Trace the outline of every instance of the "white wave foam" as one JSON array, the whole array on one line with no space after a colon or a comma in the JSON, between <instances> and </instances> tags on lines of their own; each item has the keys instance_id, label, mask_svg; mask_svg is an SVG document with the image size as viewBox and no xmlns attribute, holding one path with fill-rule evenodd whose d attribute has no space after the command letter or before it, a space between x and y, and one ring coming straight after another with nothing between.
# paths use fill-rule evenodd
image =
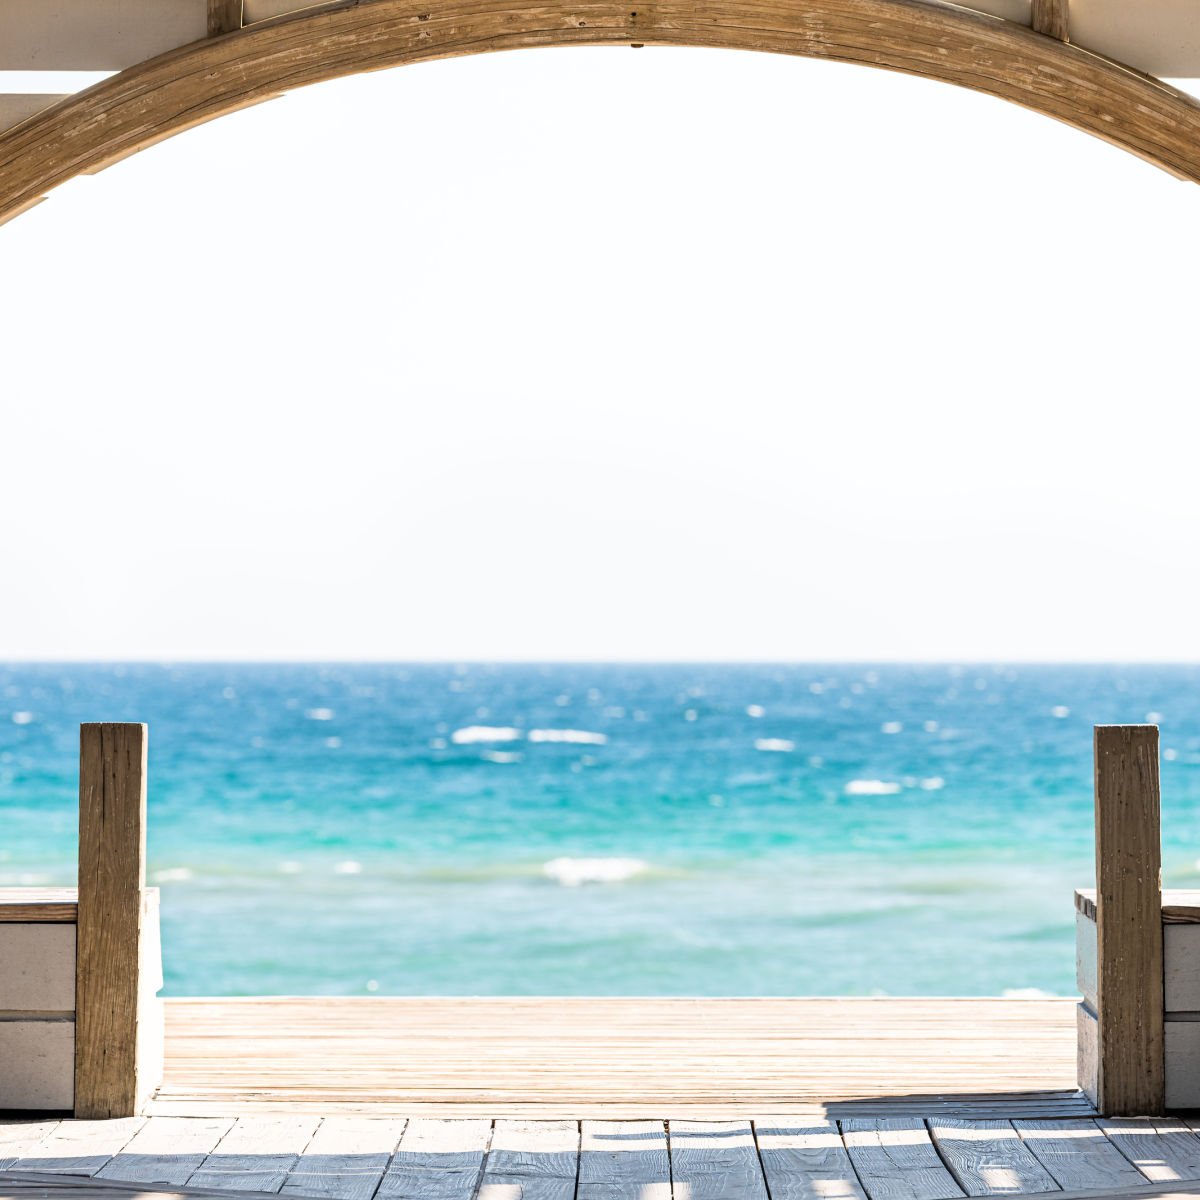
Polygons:
<instances>
[{"instance_id":1,"label":"white wave foam","mask_svg":"<svg viewBox=\"0 0 1200 1200\"><path fill-rule=\"evenodd\" d=\"M334 867L334 873L341 875L354 875L361 874L363 869L361 863L353 860L347 860L336 863Z\"/></svg>"},{"instance_id":2,"label":"white wave foam","mask_svg":"<svg viewBox=\"0 0 1200 1200\"><path fill-rule=\"evenodd\" d=\"M869 780L862 779L849 781L845 786L844 791L846 795L869 796L895 795L901 790L900 784L873 779Z\"/></svg>"},{"instance_id":3,"label":"white wave foam","mask_svg":"<svg viewBox=\"0 0 1200 1200\"><path fill-rule=\"evenodd\" d=\"M920 787L924 790L930 791L942 789L945 785L945 781L943 777L937 776L920 779Z\"/></svg>"},{"instance_id":4,"label":"white wave foam","mask_svg":"<svg viewBox=\"0 0 1200 1200\"><path fill-rule=\"evenodd\" d=\"M186 882L194 878L194 872L188 867L175 867L159 870L153 874L152 879L154 883Z\"/></svg>"},{"instance_id":5,"label":"white wave foam","mask_svg":"<svg viewBox=\"0 0 1200 1200\"><path fill-rule=\"evenodd\" d=\"M1053 706L1051 712L1052 716L1058 719L1066 719L1070 714L1070 707L1063 705Z\"/></svg>"},{"instance_id":6,"label":"white wave foam","mask_svg":"<svg viewBox=\"0 0 1200 1200\"><path fill-rule=\"evenodd\" d=\"M562 885L572 887L590 883L621 883L649 869L648 864L641 859L616 857L610 858L584 858L560 857L545 863L542 869L544 875Z\"/></svg>"},{"instance_id":7,"label":"white wave foam","mask_svg":"<svg viewBox=\"0 0 1200 1200\"><path fill-rule=\"evenodd\" d=\"M903 723L898 721L888 721L883 724L881 728L881 732L888 735L893 735L902 732L903 728Z\"/></svg>"},{"instance_id":8,"label":"white wave foam","mask_svg":"<svg viewBox=\"0 0 1200 1200\"><path fill-rule=\"evenodd\" d=\"M755 750L766 752L778 752L787 753L795 750L795 743L787 739L777 738L761 738L754 741Z\"/></svg>"},{"instance_id":9,"label":"white wave foam","mask_svg":"<svg viewBox=\"0 0 1200 1200\"><path fill-rule=\"evenodd\" d=\"M751 704L746 707L745 711L748 716L755 719L762 718L765 714L765 708L757 704Z\"/></svg>"},{"instance_id":10,"label":"white wave foam","mask_svg":"<svg viewBox=\"0 0 1200 1200\"><path fill-rule=\"evenodd\" d=\"M1007 988L1003 990L1002 997L1006 999L1051 999L1056 997L1056 993L1035 987L1022 987L1020 988Z\"/></svg>"},{"instance_id":11,"label":"white wave foam","mask_svg":"<svg viewBox=\"0 0 1200 1200\"><path fill-rule=\"evenodd\" d=\"M309 720L324 721L328 721L334 719L334 710L323 707L307 709L305 715Z\"/></svg>"},{"instance_id":12,"label":"white wave foam","mask_svg":"<svg viewBox=\"0 0 1200 1200\"><path fill-rule=\"evenodd\" d=\"M482 757L487 761L499 764L510 764L520 762L523 756L519 752L503 751L484 751Z\"/></svg>"},{"instance_id":13,"label":"white wave foam","mask_svg":"<svg viewBox=\"0 0 1200 1200\"><path fill-rule=\"evenodd\" d=\"M460 745L495 742L507 742L517 740L522 736L520 730L513 727L501 727L474 725L455 730L451 735L451 742Z\"/></svg>"},{"instance_id":14,"label":"white wave foam","mask_svg":"<svg viewBox=\"0 0 1200 1200\"><path fill-rule=\"evenodd\" d=\"M31 723L34 719L34 713L27 711L18 711L12 713L11 719L14 724L21 725L25 725Z\"/></svg>"},{"instance_id":15,"label":"white wave foam","mask_svg":"<svg viewBox=\"0 0 1200 1200\"><path fill-rule=\"evenodd\" d=\"M528 734L528 741L538 743L563 743L597 745L607 744L609 738L605 734L596 732L572 729L531 729Z\"/></svg>"}]
</instances>

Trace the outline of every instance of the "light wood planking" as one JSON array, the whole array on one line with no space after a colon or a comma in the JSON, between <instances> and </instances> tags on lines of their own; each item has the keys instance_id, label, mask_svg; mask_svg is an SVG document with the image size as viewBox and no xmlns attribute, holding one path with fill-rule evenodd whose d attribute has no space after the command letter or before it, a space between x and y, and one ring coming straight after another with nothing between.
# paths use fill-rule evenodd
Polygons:
<instances>
[{"instance_id":1,"label":"light wood planking","mask_svg":"<svg viewBox=\"0 0 1200 1200\"><path fill-rule=\"evenodd\" d=\"M1017 1120L1013 1123L1025 1144L1061 1188L1096 1189L1121 1185L1136 1185L1145 1181L1141 1175L1094 1123L1065 1120Z\"/></svg>"},{"instance_id":2,"label":"light wood planking","mask_svg":"<svg viewBox=\"0 0 1200 1200\"><path fill-rule=\"evenodd\" d=\"M284 1193L327 1198L331 1200L371 1200L403 1132L404 1119L351 1116L329 1116L324 1119L292 1170L283 1188Z\"/></svg>"},{"instance_id":3,"label":"light wood planking","mask_svg":"<svg viewBox=\"0 0 1200 1200\"><path fill-rule=\"evenodd\" d=\"M191 1186L234 1191L276 1192L282 1188L317 1129L319 1118L314 1115L281 1115L244 1116L239 1118L194 1173L185 1181Z\"/></svg>"},{"instance_id":4,"label":"light wood planking","mask_svg":"<svg viewBox=\"0 0 1200 1200\"><path fill-rule=\"evenodd\" d=\"M916 1118L878 1119L854 1119L841 1122L844 1141L859 1179L872 1200L949 1200L963 1196L963 1192L940 1158L923 1121Z\"/></svg>"},{"instance_id":5,"label":"light wood planking","mask_svg":"<svg viewBox=\"0 0 1200 1200\"><path fill-rule=\"evenodd\" d=\"M784 1117L754 1122L759 1155L771 1200L864 1200L864 1194L836 1124L832 1122L817 1123Z\"/></svg>"},{"instance_id":6,"label":"light wood planking","mask_svg":"<svg viewBox=\"0 0 1200 1200\"><path fill-rule=\"evenodd\" d=\"M971 1196L1058 1191L1056 1182L1022 1141L1011 1123L1004 1121L966 1121L935 1117L929 1121L929 1128L937 1150L964 1191Z\"/></svg>"},{"instance_id":7,"label":"light wood planking","mask_svg":"<svg viewBox=\"0 0 1200 1200\"><path fill-rule=\"evenodd\" d=\"M1098 1060L1096 1072L1097 1106L1106 1115L1161 1114L1165 1105L1162 916L1158 730L1156 726L1095 726L1094 749L1097 901L1097 980Z\"/></svg>"},{"instance_id":8,"label":"light wood planking","mask_svg":"<svg viewBox=\"0 0 1200 1200\"><path fill-rule=\"evenodd\" d=\"M580 1133L577 1123L569 1121L524 1121L498 1120L494 1126L478 1200L574 1200L580 1150Z\"/></svg>"},{"instance_id":9,"label":"light wood planking","mask_svg":"<svg viewBox=\"0 0 1200 1200\"><path fill-rule=\"evenodd\" d=\"M735 1119L829 1108L821 1117L943 1112L971 1116L1093 1116L1094 1108L1076 1091L1075 1005L1070 1000L770 1000L366 997L166 1000L167 1046L165 1082L148 1111L184 1115L280 1111L280 1106L381 1115L567 1119L654 1118Z\"/></svg>"},{"instance_id":10,"label":"light wood planking","mask_svg":"<svg viewBox=\"0 0 1200 1200\"><path fill-rule=\"evenodd\" d=\"M670 1165L666 1130L663 1121L583 1121L581 1128L581 1148L577 1200L672 1200Z\"/></svg>"},{"instance_id":11,"label":"light wood planking","mask_svg":"<svg viewBox=\"0 0 1200 1200\"><path fill-rule=\"evenodd\" d=\"M767 1193L751 1125L744 1122L708 1122L670 1121L668 1131L672 1180L676 1194L691 1200L767 1200Z\"/></svg>"},{"instance_id":12,"label":"light wood planking","mask_svg":"<svg viewBox=\"0 0 1200 1200\"><path fill-rule=\"evenodd\" d=\"M143 1125L120 1151L111 1158L95 1175L100 1178L168 1185L185 1185L233 1124L232 1118L179 1118L159 1117Z\"/></svg>"},{"instance_id":13,"label":"light wood planking","mask_svg":"<svg viewBox=\"0 0 1200 1200\"><path fill-rule=\"evenodd\" d=\"M376 1194L377 1200L472 1200L479 1182L491 1134L491 1122L484 1120L453 1120L415 1119L408 1122L396 1152Z\"/></svg>"},{"instance_id":14,"label":"light wood planking","mask_svg":"<svg viewBox=\"0 0 1200 1200\"><path fill-rule=\"evenodd\" d=\"M14 1166L19 1169L91 1176L99 1172L112 1157L116 1155L145 1124L146 1117L134 1117L109 1120L64 1120L40 1143L20 1158Z\"/></svg>"},{"instance_id":15,"label":"light wood planking","mask_svg":"<svg viewBox=\"0 0 1200 1200\"><path fill-rule=\"evenodd\" d=\"M1069 40L1069 0L1032 0L1031 11L1031 26L1037 32L1064 41Z\"/></svg>"},{"instance_id":16,"label":"light wood planking","mask_svg":"<svg viewBox=\"0 0 1200 1200\"><path fill-rule=\"evenodd\" d=\"M1200 1180L1200 1140L1183 1121L1169 1118L1101 1118L1097 1123L1106 1136L1145 1178L1153 1182Z\"/></svg>"},{"instance_id":17,"label":"light wood planking","mask_svg":"<svg viewBox=\"0 0 1200 1200\"><path fill-rule=\"evenodd\" d=\"M84 1118L126 1117L138 1112L138 1031L142 910L145 873L147 728L144 724L105 724L82 724L80 731L79 853L79 890L77 936L75 1066L75 1115Z\"/></svg>"},{"instance_id":18,"label":"light wood planking","mask_svg":"<svg viewBox=\"0 0 1200 1200\"><path fill-rule=\"evenodd\" d=\"M63 923L74 924L77 916L77 890L73 888L0 888L0 923Z\"/></svg>"},{"instance_id":19,"label":"light wood planking","mask_svg":"<svg viewBox=\"0 0 1200 1200\"><path fill-rule=\"evenodd\" d=\"M952 83L1025 106L1109 141L1181 177L1200 181L1200 104L1180 90L1021 25L950 5L890 0L812 0L800 6L787 0L709 0L665 0L635 9L611 0L543 0L535 4L501 0L451 0L427 14L415 12L410 0L364 0L323 6L182 47L136 66L0 134L0 221L16 216L69 178L102 168L186 129L302 86L363 71L480 52L558 45L657 44L768 51L874 66Z\"/></svg>"}]
</instances>

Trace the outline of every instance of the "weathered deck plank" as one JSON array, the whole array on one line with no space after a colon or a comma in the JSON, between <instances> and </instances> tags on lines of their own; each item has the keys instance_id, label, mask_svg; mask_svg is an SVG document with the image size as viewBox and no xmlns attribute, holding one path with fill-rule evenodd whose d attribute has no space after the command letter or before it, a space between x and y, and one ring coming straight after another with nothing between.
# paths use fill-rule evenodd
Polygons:
<instances>
[{"instance_id":1,"label":"weathered deck plank","mask_svg":"<svg viewBox=\"0 0 1200 1200\"><path fill-rule=\"evenodd\" d=\"M406 1124L405 1119L352 1116L331 1116L325 1118L290 1173L282 1189L283 1193L326 1198L330 1200L372 1200Z\"/></svg>"},{"instance_id":2,"label":"weathered deck plank","mask_svg":"<svg viewBox=\"0 0 1200 1200\"><path fill-rule=\"evenodd\" d=\"M224 1136L186 1182L191 1186L225 1190L275 1192L281 1189L317 1129L319 1118L314 1115L242 1115Z\"/></svg>"},{"instance_id":3,"label":"weathered deck plank","mask_svg":"<svg viewBox=\"0 0 1200 1200\"><path fill-rule=\"evenodd\" d=\"M1056 1182L1023 1142L1011 1123L1006 1121L967 1121L939 1117L928 1121L930 1132L938 1151L961 1187L970 1197L1005 1194L1025 1194L1060 1190Z\"/></svg>"},{"instance_id":4,"label":"weathered deck plank","mask_svg":"<svg viewBox=\"0 0 1200 1200\"><path fill-rule=\"evenodd\" d=\"M1107 1138L1095 1123L1065 1120L1019 1120L1014 1125L1028 1148L1062 1188L1081 1189L1112 1187L1141 1184L1145 1179Z\"/></svg>"},{"instance_id":5,"label":"weathered deck plank","mask_svg":"<svg viewBox=\"0 0 1200 1200\"><path fill-rule=\"evenodd\" d=\"M1153 1182L1167 1182L1200 1180L1200 1140L1182 1120L1163 1118L1101 1118L1097 1123L1106 1136L1145 1178Z\"/></svg>"},{"instance_id":6,"label":"weathered deck plank","mask_svg":"<svg viewBox=\"0 0 1200 1200\"><path fill-rule=\"evenodd\" d=\"M232 1118L163 1118L146 1122L119 1152L114 1155L96 1174L96 1178L169 1185L184 1185L234 1123Z\"/></svg>"},{"instance_id":7,"label":"weathered deck plank","mask_svg":"<svg viewBox=\"0 0 1200 1200\"><path fill-rule=\"evenodd\" d=\"M14 1166L19 1169L91 1176L96 1174L133 1138L146 1122L145 1116L102 1120L64 1120L42 1141L19 1159Z\"/></svg>"},{"instance_id":8,"label":"weathered deck plank","mask_svg":"<svg viewBox=\"0 0 1200 1200\"><path fill-rule=\"evenodd\" d=\"M495 1122L480 1191L480 1197L518 1197L522 1200L574 1200L580 1151L580 1132L577 1123L566 1121L500 1121Z\"/></svg>"},{"instance_id":9,"label":"weathered deck plank","mask_svg":"<svg viewBox=\"0 0 1200 1200\"><path fill-rule=\"evenodd\" d=\"M705 1122L671 1121L669 1128L669 1145L672 1179L676 1195L686 1196L690 1200L767 1200L767 1192L751 1126L744 1122Z\"/></svg>"},{"instance_id":10,"label":"weathered deck plank","mask_svg":"<svg viewBox=\"0 0 1200 1200\"><path fill-rule=\"evenodd\" d=\"M941 1160L923 1121L917 1118L883 1118L879 1119L854 1119L841 1122L844 1140L859 1179L872 1200L952 1200L965 1194Z\"/></svg>"},{"instance_id":11,"label":"weathered deck plank","mask_svg":"<svg viewBox=\"0 0 1200 1200\"><path fill-rule=\"evenodd\" d=\"M622 1122L584 1121L581 1127L581 1148L577 1200L671 1200L672 1192L667 1135L663 1120Z\"/></svg>"},{"instance_id":12,"label":"weathered deck plank","mask_svg":"<svg viewBox=\"0 0 1200 1200\"><path fill-rule=\"evenodd\" d=\"M865 1200L866 1195L860 1184L836 1124L832 1122L806 1122L796 1119L778 1118L755 1122L755 1133L761 1162L771 1200Z\"/></svg>"},{"instance_id":13,"label":"weathered deck plank","mask_svg":"<svg viewBox=\"0 0 1200 1200\"><path fill-rule=\"evenodd\" d=\"M447 1120L417 1119L409 1122L376 1194L377 1200L472 1200L477 1188L491 1136L491 1123L484 1120Z\"/></svg>"}]
</instances>

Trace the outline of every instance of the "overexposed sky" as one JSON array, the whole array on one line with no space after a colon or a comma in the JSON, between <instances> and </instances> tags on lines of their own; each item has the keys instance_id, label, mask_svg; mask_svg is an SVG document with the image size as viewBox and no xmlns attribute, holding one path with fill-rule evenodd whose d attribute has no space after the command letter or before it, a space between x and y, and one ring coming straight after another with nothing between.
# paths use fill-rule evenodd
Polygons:
<instances>
[{"instance_id":1,"label":"overexposed sky","mask_svg":"<svg viewBox=\"0 0 1200 1200\"><path fill-rule=\"evenodd\" d=\"M427 64L311 88L212 123L65 188L0 231L0 658L903 659L1200 659L1200 468L1196 280L1200 275L1200 192L1107 145L1019 108L932 82L842 65L720 51L609 48L528 51Z\"/></svg>"}]
</instances>

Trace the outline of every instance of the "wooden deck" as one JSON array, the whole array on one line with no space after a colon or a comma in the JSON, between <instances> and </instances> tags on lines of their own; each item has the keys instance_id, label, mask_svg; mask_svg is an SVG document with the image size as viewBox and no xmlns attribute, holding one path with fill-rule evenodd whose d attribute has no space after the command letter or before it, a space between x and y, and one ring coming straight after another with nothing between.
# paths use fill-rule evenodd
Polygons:
<instances>
[{"instance_id":1,"label":"wooden deck","mask_svg":"<svg viewBox=\"0 0 1200 1200\"><path fill-rule=\"evenodd\" d=\"M217 1118L142 1117L101 1121L46 1121L0 1124L0 1197L53 1200L92 1179L98 1200L183 1194L256 1196L285 1195L350 1200L941 1200L965 1196L1054 1194L1055 1200L1081 1197L1200 1196L1200 1135L1180 1119L966 1121L950 1118L848 1118L838 1122L789 1118L718 1122L488 1121L273 1114Z\"/></svg>"},{"instance_id":2,"label":"wooden deck","mask_svg":"<svg viewBox=\"0 0 1200 1200\"><path fill-rule=\"evenodd\" d=\"M1068 1117L1093 1111L1076 1090L1075 1004L1068 1000L888 999L256 998L171 1000L166 1003L166 1079L149 1111L159 1115L224 1115L271 1111L366 1112L407 1116L602 1119L656 1118L729 1119L802 1111L842 1116L893 1113Z\"/></svg>"}]
</instances>

